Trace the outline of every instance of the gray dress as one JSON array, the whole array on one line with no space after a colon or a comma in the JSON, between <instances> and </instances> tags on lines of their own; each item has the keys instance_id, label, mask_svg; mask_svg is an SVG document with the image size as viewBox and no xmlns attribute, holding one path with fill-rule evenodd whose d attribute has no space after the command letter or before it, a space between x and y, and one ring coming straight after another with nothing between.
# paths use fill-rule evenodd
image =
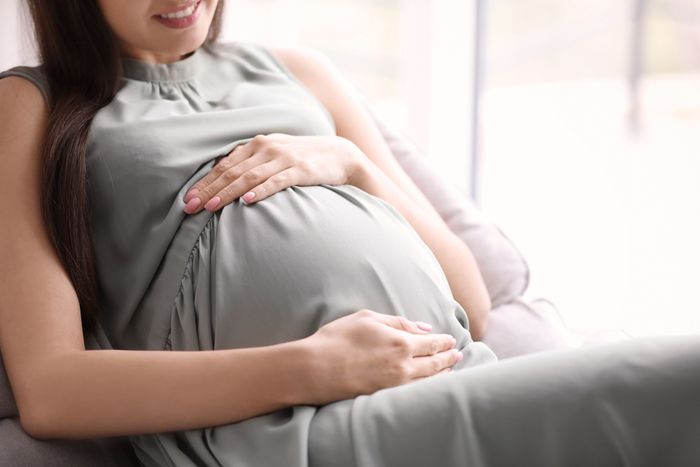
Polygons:
<instances>
[{"instance_id":1,"label":"gray dress","mask_svg":"<svg viewBox=\"0 0 700 467\"><path fill-rule=\"evenodd\" d=\"M239 199L215 213L185 214L183 198L188 189L211 169L218 158L258 134L335 135L334 123L329 113L265 48L251 42L205 46L184 60L168 65L151 65L131 59L125 62L123 84L112 103L99 111L90 129L87 161L92 230L103 301L100 335L86 337L90 348L173 350L206 350L264 346L307 337L324 324L362 308L432 323L435 332L454 334L465 356L452 373L322 406L295 406L232 424L202 429L130 436L137 454L145 466L323 466L374 467L556 465L700 465L700 452L694 443L700 439L700 345L697 338L650 339L581 351L532 356L498 363L488 347L471 339L465 310L455 301L438 261L405 219L390 204L351 185L292 186L256 204L246 205ZM19 69L9 73L27 76L42 86L39 69Z\"/></svg>"}]
</instances>

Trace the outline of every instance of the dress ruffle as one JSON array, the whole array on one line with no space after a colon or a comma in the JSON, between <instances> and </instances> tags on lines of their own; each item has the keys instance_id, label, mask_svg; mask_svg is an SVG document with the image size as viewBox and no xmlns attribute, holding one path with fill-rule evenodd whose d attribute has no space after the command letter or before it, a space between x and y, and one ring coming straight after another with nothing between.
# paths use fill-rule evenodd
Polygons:
<instances>
[{"instance_id":1,"label":"dress ruffle","mask_svg":"<svg viewBox=\"0 0 700 467\"><path fill-rule=\"evenodd\" d=\"M214 349L215 330L212 325L212 314L215 309L212 303L211 285L212 257L212 248L216 241L216 235L219 218L218 214L214 214L200 234L188 258L177 295L174 301L170 325L170 332L166 341L165 350L209 350Z\"/></svg>"}]
</instances>

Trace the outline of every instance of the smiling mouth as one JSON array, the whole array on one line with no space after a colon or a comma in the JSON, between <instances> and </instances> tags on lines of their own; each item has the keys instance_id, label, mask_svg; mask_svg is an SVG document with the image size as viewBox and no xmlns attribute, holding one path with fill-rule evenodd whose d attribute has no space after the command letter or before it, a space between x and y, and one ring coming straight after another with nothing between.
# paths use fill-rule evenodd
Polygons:
<instances>
[{"instance_id":1,"label":"smiling mouth","mask_svg":"<svg viewBox=\"0 0 700 467\"><path fill-rule=\"evenodd\" d=\"M165 13L153 15L153 18L165 26L172 28L179 29L188 28L196 23L200 15L200 5L202 4L202 0L198 0L183 8Z\"/></svg>"},{"instance_id":2,"label":"smiling mouth","mask_svg":"<svg viewBox=\"0 0 700 467\"><path fill-rule=\"evenodd\" d=\"M155 16L162 19L171 20L179 20L187 18L193 15L197 8L201 2L201 0L199 0L187 7L180 10Z\"/></svg>"}]
</instances>

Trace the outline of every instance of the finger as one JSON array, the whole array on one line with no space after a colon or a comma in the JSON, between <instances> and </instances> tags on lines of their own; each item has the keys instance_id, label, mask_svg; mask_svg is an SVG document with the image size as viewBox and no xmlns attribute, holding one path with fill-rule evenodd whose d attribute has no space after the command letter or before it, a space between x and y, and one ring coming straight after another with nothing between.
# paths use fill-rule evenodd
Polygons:
<instances>
[{"instance_id":1,"label":"finger","mask_svg":"<svg viewBox=\"0 0 700 467\"><path fill-rule=\"evenodd\" d=\"M185 203L189 203L194 197L199 197L202 206L212 195L210 185L222 176L222 174L235 167L245 160L251 157L253 153L249 145L239 145L226 156L222 157L207 174L207 175L195 183L188 191L183 199Z\"/></svg>"},{"instance_id":2,"label":"finger","mask_svg":"<svg viewBox=\"0 0 700 467\"><path fill-rule=\"evenodd\" d=\"M254 167L244 173L233 182L223 187L216 193L211 198L203 207L212 212L230 203L235 199L239 198L243 194L249 191L251 186L258 186L266 180L276 175L287 168L282 161L274 160ZM226 179L225 174L222 178ZM214 184L219 185L218 181Z\"/></svg>"},{"instance_id":3,"label":"finger","mask_svg":"<svg viewBox=\"0 0 700 467\"><path fill-rule=\"evenodd\" d=\"M430 331L423 328L425 322L419 326L416 322L408 319L402 316L394 315L389 315L381 313L375 313L375 318L384 324L397 329L415 334L425 334Z\"/></svg>"},{"instance_id":4,"label":"finger","mask_svg":"<svg viewBox=\"0 0 700 467\"><path fill-rule=\"evenodd\" d=\"M232 165L231 159L222 160L212 171L217 177L207 185L202 187L198 193L190 199L184 210L191 215L199 212L207 207L209 202L225 189L235 183L237 188L242 186L241 191L261 182L259 178L262 174L260 167L267 161L263 155L256 154L246 158L235 165ZM224 204L218 203L221 207Z\"/></svg>"},{"instance_id":5,"label":"finger","mask_svg":"<svg viewBox=\"0 0 700 467\"><path fill-rule=\"evenodd\" d=\"M416 378L432 376L452 366L457 363L463 358L463 354L457 349L453 349L441 352L431 356L414 357L412 364L410 378Z\"/></svg>"},{"instance_id":6,"label":"finger","mask_svg":"<svg viewBox=\"0 0 700 467\"><path fill-rule=\"evenodd\" d=\"M244 194L244 201L247 204L260 201L272 195L289 187L297 184L300 178L299 172L295 167L291 167L274 174L261 184L255 187Z\"/></svg>"},{"instance_id":7,"label":"finger","mask_svg":"<svg viewBox=\"0 0 700 467\"><path fill-rule=\"evenodd\" d=\"M432 329L432 325L428 323L420 321L414 321L415 324L421 329L427 331L431 331Z\"/></svg>"},{"instance_id":8,"label":"finger","mask_svg":"<svg viewBox=\"0 0 700 467\"><path fill-rule=\"evenodd\" d=\"M456 339L452 336L448 334L428 334L426 335L417 335L410 338L412 345L412 355L415 357L420 356L433 355L453 348L456 343Z\"/></svg>"},{"instance_id":9,"label":"finger","mask_svg":"<svg viewBox=\"0 0 700 467\"><path fill-rule=\"evenodd\" d=\"M245 158L239 157L245 144L239 144L230 152L226 156L222 156L215 164L213 168L202 178L192 185L183 198L184 202L186 203L204 187L211 183L226 169L226 165L234 166Z\"/></svg>"}]
</instances>

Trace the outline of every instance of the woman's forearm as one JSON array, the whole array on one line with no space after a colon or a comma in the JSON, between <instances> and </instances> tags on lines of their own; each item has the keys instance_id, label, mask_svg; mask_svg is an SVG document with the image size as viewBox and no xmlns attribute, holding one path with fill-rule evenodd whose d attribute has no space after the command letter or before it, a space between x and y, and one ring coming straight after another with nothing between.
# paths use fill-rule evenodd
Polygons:
<instances>
[{"instance_id":1,"label":"woman's forearm","mask_svg":"<svg viewBox=\"0 0 700 467\"><path fill-rule=\"evenodd\" d=\"M46 367L37 372L33 397L33 412L22 421L24 428L37 438L83 438L148 433L192 429L236 422L293 405L302 404L307 382L307 348L304 340L264 347L208 351L152 351L98 350L75 352L47 359Z\"/></svg>"},{"instance_id":2,"label":"woman's forearm","mask_svg":"<svg viewBox=\"0 0 700 467\"><path fill-rule=\"evenodd\" d=\"M397 209L409 222L434 254L446 275L454 297L466 311L469 317L471 334L476 339L480 339L484 332L491 303L489 295L475 259L468 246L450 230L435 211L429 210L411 201L393 181L379 168L367 159L359 158L361 162L352 179L352 183L363 190L386 201Z\"/></svg>"}]
</instances>

